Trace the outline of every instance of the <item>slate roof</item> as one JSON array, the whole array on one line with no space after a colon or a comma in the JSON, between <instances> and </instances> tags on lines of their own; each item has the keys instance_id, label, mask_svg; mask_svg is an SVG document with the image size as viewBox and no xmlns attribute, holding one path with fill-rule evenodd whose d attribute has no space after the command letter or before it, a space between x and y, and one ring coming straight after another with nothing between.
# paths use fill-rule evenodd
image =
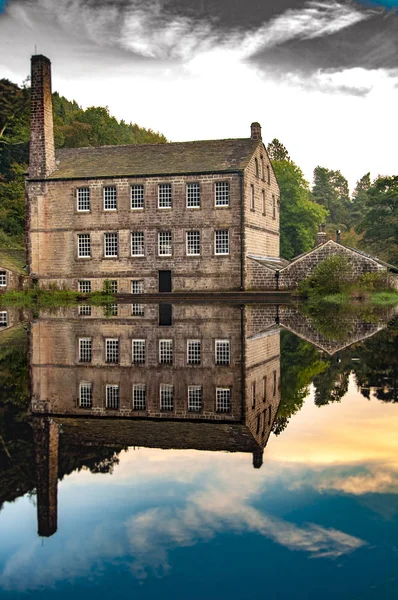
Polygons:
<instances>
[{"instance_id":1,"label":"slate roof","mask_svg":"<svg viewBox=\"0 0 398 600\"><path fill-rule=\"evenodd\" d=\"M56 151L57 168L48 178L48 180L110 177L172 175L195 173L232 172L243 170L248 164L260 141L249 138L236 139L214 140L159 144L143 144L60 149Z\"/></svg>"},{"instance_id":2,"label":"slate roof","mask_svg":"<svg viewBox=\"0 0 398 600\"><path fill-rule=\"evenodd\" d=\"M282 258L272 257L262 257L249 254L248 253L247 257L270 269L274 271L278 271L290 264L290 261Z\"/></svg>"}]
</instances>

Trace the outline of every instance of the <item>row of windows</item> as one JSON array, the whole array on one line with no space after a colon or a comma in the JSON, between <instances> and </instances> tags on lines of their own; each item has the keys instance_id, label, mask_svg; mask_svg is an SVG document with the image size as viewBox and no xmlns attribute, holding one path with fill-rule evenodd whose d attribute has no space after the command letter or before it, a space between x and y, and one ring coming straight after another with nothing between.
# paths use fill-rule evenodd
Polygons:
<instances>
[{"instance_id":1,"label":"row of windows","mask_svg":"<svg viewBox=\"0 0 398 600\"><path fill-rule=\"evenodd\" d=\"M160 384L159 391L160 411L174 411L174 386L170 384ZM193 412L200 412L202 408L202 385L190 385L188 388L188 411ZM133 410L146 410L147 405L146 388L146 384L133 384L132 406ZM224 387L222 388L216 388L216 411L225 413L230 411L231 403L231 388ZM81 382L79 386L79 406L82 408L92 408L93 404L93 384L90 382ZM105 400L106 408L111 409L119 409L120 403L120 398L119 385L113 384L108 384L105 389Z\"/></svg>"},{"instance_id":2,"label":"row of windows","mask_svg":"<svg viewBox=\"0 0 398 600\"><path fill-rule=\"evenodd\" d=\"M135 317L144 317L145 313L145 305L140 303L131 304L131 315ZM114 303L105 305L104 310L104 315L107 317L114 317L118 316L118 304ZM83 304L78 306L78 316L87 317L92 315L92 305Z\"/></svg>"},{"instance_id":3,"label":"row of windows","mask_svg":"<svg viewBox=\"0 0 398 600\"><path fill-rule=\"evenodd\" d=\"M7 272L5 271L0 271L0 286L2 287L7 286Z\"/></svg>"},{"instance_id":4,"label":"row of windows","mask_svg":"<svg viewBox=\"0 0 398 600\"><path fill-rule=\"evenodd\" d=\"M215 365L229 365L231 356L230 349L230 340L226 339L222 340L215 340ZM172 339L163 339L159 340L158 351L158 356L159 364L173 364L174 345ZM201 340L188 340L186 355L188 365L200 365L202 360L202 353ZM105 363L115 364L119 364L119 339L115 338L107 338L105 341ZM146 360L146 339L132 339L132 364L145 364ZM79 361L83 363L90 363L92 360L92 338L79 338Z\"/></svg>"},{"instance_id":5,"label":"row of windows","mask_svg":"<svg viewBox=\"0 0 398 600\"><path fill-rule=\"evenodd\" d=\"M255 191L253 183L250 187L250 210L255 212ZM277 203L275 195L273 193L272 198L272 218L276 220L277 208ZM266 217L266 200L265 191L261 189L262 207L262 214Z\"/></svg>"},{"instance_id":6,"label":"row of windows","mask_svg":"<svg viewBox=\"0 0 398 600\"><path fill-rule=\"evenodd\" d=\"M254 409L256 405L257 395L257 391L256 382L251 382L251 401L252 409ZM262 401L265 403L267 399L267 376L264 376L262 382ZM272 395L275 396L277 387L277 373L274 369L273 374Z\"/></svg>"},{"instance_id":7,"label":"row of windows","mask_svg":"<svg viewBox=\"0 0 398 600\"><path fill-rule=\"evenodd\" d=\"M230 233L228 229L222 229L214 231L214 251L215 255L229 255L230 251ZM198 230L186 231L186 252L187 256L201 256L201 232ZM119 239L118 232L106 232L104 235L104 257L118 257L119 253ZM158 256L172 256L173 248L171 231L160 231L158 234L158 245L157 243ZM131 256L138 257L145 257L145 232L131 232ZM78 234L78 258L91 258L91 234L87 233Z\"/></svg>"},{"instance_id":8,"label":"row of windows","mask_svg":"<svg viewBox=\"0 0 398 600\"><path fill-rule=\"evenodd\" d=\"M263 156L260 156L260 163L256 157L255 160L255 175L257 178L261 178L264 182L266 179L268 184L271 184L270 166L268 164L264 169L264 161Z\"/></svg>"},{"instance_id":9,"label":"row of windows","mask_svg":"<svg viewBox=\"0 0 398 600\"><path fill-rule=\"evenodd\" d=\"M144 291L144 284L143 280L131 280L131 294L142 294ZM79 292L84 293L91 293L92 289L91 288L91 280L80 280L78 283L78 288ZM118 284L117 280L108 280L109 290L112 294L118 294Z\"/></svg>"},{"instance_id":10,"label":"row of windows","mask_svg":"<svg viewBox=\"0 0 398 600\"><path fill-rule=\"evenodd\" d=\"M216 207L228 207L230 204L230 185L228 181L215 182L214 191L214 203ZM188 183L186 186L186 208L201 208L201 192L199 183ZM168 183L158 185L157 205L158 209L167 209L172 208L172 185ZM117 210L118 206L117 201L117 190L116 186L105 186L103 189L103 207L105 211ZM131 185L131 210L143 210L145 201L144 188L144 184ZM77 212L90 212L91 208L90 187L77 188Z\"/></svg>"}]
</instances>

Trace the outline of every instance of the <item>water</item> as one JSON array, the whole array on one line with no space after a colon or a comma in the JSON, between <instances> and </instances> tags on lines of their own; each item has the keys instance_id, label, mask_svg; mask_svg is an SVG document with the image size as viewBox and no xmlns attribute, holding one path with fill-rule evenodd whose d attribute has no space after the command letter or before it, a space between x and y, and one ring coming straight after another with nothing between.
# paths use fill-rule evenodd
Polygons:
<instances>
[{"instance_id":1,"label":"water","mask_svg":"<svg viewBox=\"0 0 398 600\"><path fill-rule=\"evenodd\" d=\"M251 599L263 595L273 599L297 598L386 599L397 597L398 481L398 346L396 310L358 316L354 313L307 315L291 306L197 304L177 304L172 307L152 304L84 309L73 308L35 315L10 309L0 335L0 598L100 598ZM91 340L89 353L81 355L80 340Z\"/></svg>"}]
</instances>

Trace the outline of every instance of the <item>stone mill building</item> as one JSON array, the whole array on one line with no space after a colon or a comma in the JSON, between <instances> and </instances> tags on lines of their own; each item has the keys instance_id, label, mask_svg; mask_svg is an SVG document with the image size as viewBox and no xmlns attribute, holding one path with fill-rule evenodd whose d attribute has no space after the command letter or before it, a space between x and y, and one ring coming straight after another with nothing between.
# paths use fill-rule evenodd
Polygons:
<instances>
[{"instance_id":1,"label":"stone mill building","mask_svg":"<svg viewBox=\"0 0 398 600\"><path fill-rule=\"evenodd\" d=\"M44 286L56 284L86 292L102 289L105 280L110 280L114 291L129 292L246 290L250 288L249 263L254 257L279 262L279 188L257 123L252 123L250 137L242 139L209 140L178 143L70 148L55 151L54 144L51 87L51 65L49 59L36 54L32 59L31 91L32 95L30 161L27 182L27 220L28 262L30 275Z\"/></svg>"}]
</instances>

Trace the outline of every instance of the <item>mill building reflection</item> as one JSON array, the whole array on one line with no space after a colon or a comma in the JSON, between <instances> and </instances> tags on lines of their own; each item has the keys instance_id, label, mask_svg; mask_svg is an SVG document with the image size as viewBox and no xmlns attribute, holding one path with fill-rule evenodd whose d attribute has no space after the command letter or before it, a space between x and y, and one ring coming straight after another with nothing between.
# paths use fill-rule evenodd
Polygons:
<instances>
[{"instance_id":1,"label":"mill building reflection","mask_svg":"<svg viewBox=\"0 0 398 600\"><path fill-rule=\"evenodd\" d=\"M57 530L57 490L59 453L64 445L82 447L133 446L252 453L254 468L261 468L264 452L280 402L280 333L274 306L187 305L132 304L103 307L78 307L53 313L44 313L30 324L30 363L31 397L37 473L37 499L39 535L50 536Z\"/></svg>"}]
</instances>

